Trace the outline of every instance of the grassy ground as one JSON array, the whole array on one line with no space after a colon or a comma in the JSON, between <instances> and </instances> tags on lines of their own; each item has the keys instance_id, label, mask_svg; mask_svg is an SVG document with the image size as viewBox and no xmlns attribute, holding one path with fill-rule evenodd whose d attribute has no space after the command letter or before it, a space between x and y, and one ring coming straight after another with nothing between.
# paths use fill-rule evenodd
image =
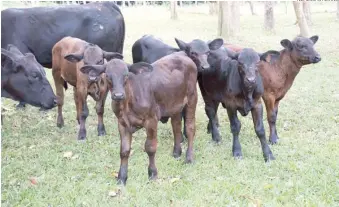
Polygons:
<instances>
[{"instance_id":1,"label":"grassy ground","mask_svg":"<svg viewBox=\"0 0 339 207\"><path fill-rule=\"evenodd\" d=\"M115 117L111 112L109 98L106 105L105 122L108 135L103 137L97 137L96 126L97 121L93 100L89 99L90 115L87 120L88 139L85 143L76 141L78 127L75 117L75 106L73 100L72 89L67 91L64 109L65 127L61 129L56 128L56 108L44 114L29 106L23 111L16 111L14 107L15 102L2 98L2 105L6 110L1 132L2 138L1 158L2 164L1 185L2 193L1 206L181 206L339 206L339 77L338 72L339 60L337 55L339 51L339 23L335 21L335 13L318 12L313 14L312 34L317 34L321 37L315 47L324 59L318 64L304 67L296 79L295 83L280 105L277 127L281 138L279 144L271 148L277 160L267 164L264 163L259 142L255 134L250 116L240 118L243 127L240 136L244 158L240 160L234 160L231 155L231 135L225 110L220 107L219 118L221 125L222 144L217 145L211 142L211 136L205 132L207 120L201 96L197 112L197 128L195 144L195 163L191 165L183 165L184 155L179 161L171 157L173 141L170 124L159 124L158 137L159 146L156 156L159 178L156 182L149 182L147 176L148 156L143 150L145 134L143 129L134 134L133 151L129 164L129 178L126 187L116 185L115 174L118 170L120 162L119 153L120 144ZM144 34L154 34L173 46L175 36L188 42L194 38L208 40L216 37L217 17L195 12L190 8L180 9L179 21L170 21L168 9L159 7L148 11L137 8L127 8L123 10L126 22L126 40L124 53L127 62L131 62L131 44ZM282 48L279 43L282 38L292 39L299 31L293 24L295 20L290 2L288 15L284 14L284 6L280 5L276 15L276 34L265 34L262 30L263 16L249 16L247 11L242 13L240 33L229 41L234 43L253 47L259 51ZM328 11L335 6L335 2L330 2ZM48 71L49 79L54 88L50 70ZM117 192L115 197L109 197L109 192ZM312 7L315 9L324 7L324 4ZM199 10L207 11L207 7L199 7ZM183 150L188 146L184 142ZM268 129L265 117L265 128Z\"/></svg>"}]
</instances>

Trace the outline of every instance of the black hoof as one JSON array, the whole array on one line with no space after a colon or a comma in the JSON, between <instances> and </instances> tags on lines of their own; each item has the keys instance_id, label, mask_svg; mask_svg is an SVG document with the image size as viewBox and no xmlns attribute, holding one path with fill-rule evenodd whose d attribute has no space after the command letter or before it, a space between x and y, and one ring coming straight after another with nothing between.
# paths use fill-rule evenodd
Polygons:
<instances>
[{"instance_id":1,"label":"black hoof","mask_svg":"<svg viewBox=\"0 0 339 207\"><path fill-rule=\"evenodd\" d=\"M118 177L117 182L118 185L124 185L125 187L127 179L128 178L123 179Z\"/></svg>"},{"instance_id":2,"label":"black hoof","mask_svg":"<svg viewBox=\"0 0 339 207\"><path fill-rule=\"evenodd\" d=\"M233 157L236 159L242 159L242 152L240 151L234 151L233 153Z\"/></svg>"},{"instance_id":3,"label":"black hoof","mask_svg":"<svg viewBox=\"0 0 339 207\"><path fill-rule=\"evenodd\" d=\"M275 156L274 158L273 154L269 154L269 156L264 156L265 163L266 162L268 162L272 160L275 160Z\"/></svg>"},{"instance_id":4,"label":"black hoof","mask_svg":"<svg viewBox=\"0 0 339 207\"><path fill-rule=\"evenodd\" d=\"M64 123L57 123L57 126L58 128L62 128L64 125Z\"/></svg>"},{"instance_id":5,"label":"black hoof","mask_svg":"<svg viewBox=\"0 0 339 207\"><path fill-rule=\"evenodd\" d=\"M153 180L157 179L157 169L148 168L148 172L149 180Z\"/></svg>"},{"instance_id":6,"label":"black hoof","mask_svg":"<svg viewBox=\"0 0 339 207\"><path fill-rule=\"evenodd\" d=\"M273 145L275 144L279 144L278 143L279 138L277 137L270 137L269 139L269 143Z\"/></svg>"},{"instance_id":7,"label":"black hoof","mask_svg":"<svg viewBox=\"0 0 339 207\"><path fill-rule=\"evenodd\" d=\"M86 138L86 130L80 130L78 136L78 140L85 140Z\"/></svg>"},{"instance_id":8,"label":"black hoof","mask_svg":"<svg viewBox=\"0 0 339 207\"><path fill-rule=\"evenodd\" d=\"M181 148L175 149L177 148L174 148L173 153L173 157L175 158L179 158L180 157L182 153L182 149Z\"/></svg>"},{"instance_id":9,"label":"black hoof","mask_svg":"<svg viewBox=\"0 0 339 207\"><path fill-rule=\"evenodd\" d=\"M105 126L102 124L103 125L98 125L98 136L105 136L106 134Z\"/></svg>"}]
</instances>

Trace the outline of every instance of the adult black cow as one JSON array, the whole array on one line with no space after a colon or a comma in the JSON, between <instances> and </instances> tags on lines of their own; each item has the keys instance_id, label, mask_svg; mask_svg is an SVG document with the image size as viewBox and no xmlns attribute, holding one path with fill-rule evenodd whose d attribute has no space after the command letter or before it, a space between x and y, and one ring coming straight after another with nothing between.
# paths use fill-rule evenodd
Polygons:
<instances>
[{"instance_id":1,"label":"adult black cow","mask_svg":"<svg viewBox=\"0 0 339 207\"><path fill-rule=\"evenodd\" d=\"M47 109L53 108L56 104L56 97L51 86L46 77L45 72L43 68L36 60L33 54L29 53L23 54L14 46L9 44L6 49L1 48L1 96L3 97L12 99L18 101L24 101L31 105L42 108Z\"/></svg>"},{"instance_id":2,"label":"adult black cow","mask_svg":"<svg viewBox=\"0 0 339 207\"><path fill-rule=\"evenodd\" d=\"M65 36L72 36L97 45L104 50L110 52L118 52L122 54L125 35L125 24L123 16L120 10L116 4L112 2L94 2L89 4L79 5L72 5L48 7L20 8L11 8L1 11L1 47L6 48L8 44L13 44L23 53L33 53L40 64L45 67L52 68L52 47ZM25 106L22 102L19 106Z\"/></svg>"}]
</instances>

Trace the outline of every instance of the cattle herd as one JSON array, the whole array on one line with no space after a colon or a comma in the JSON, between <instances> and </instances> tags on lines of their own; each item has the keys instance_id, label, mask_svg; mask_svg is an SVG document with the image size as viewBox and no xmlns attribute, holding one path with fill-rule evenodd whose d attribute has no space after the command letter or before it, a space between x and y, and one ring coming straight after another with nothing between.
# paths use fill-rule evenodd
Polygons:
<instances>
[{"instance_id":1,"label":"cattle herd","mask_svg":"<svg viewBox=\"0 0 339 207\"><path fill-rule=\"evenodd\" d=\"M120 10L113 2L95 2L83 5L74 5L17 9L12 8L1 11L1 96L21 102L16 107L25 107L26 103L44 109L58 108L56 125L63 128L64 122L62 112L64 101L64 91L72 84L74 91L74 98L79 126L78 140L86 139L86 128L85 123L88 116L87 95L91 96L96 102L96 110L98 117L98 136L106 135L103 119L105 101L109 91L111 93L112 109L118 121L118 128L121 142L120 153L121 162L118 177L119 182L126 184L128 167L128 160L131 148L132 134L140 128L145 128L147 135L145 150L149 157L148 175L151 180L157 178L157 169L155 163L155 155L157 148L157 130L159 121L166 124L170 117L174 138L173 157L180 157L182 152L181 143L186 136L188 143L186 162L193 162L193 145L196 129L196 119L195 115L198 97L197 88L198 83L205 105L205 111L208 118L207 133L211 133L212 141L219 142L220 136L217 112L220 103L227 111L233 136L233 157L242 157L239 135L241 127L237 112L244 116L251 112L255 131L260 141L265 161L275 159L268 145L264 129L262 97L265 103L270 131L269 140L272 144L277 143L278 137L276 126L279 102L291 87L302 66L321 61L320 55L313 48L319 36L309 38L297 36L294 40L283 39L280 43L284 48L280 51L271 50L261 53L251 49L224 43L223 39L205 40L195 39L187 43L175 37L178 48L171 47L152 35L144 35L134 43L132 48L133 64L126 63L122 57L125 34L125 22ZM55 85L56 95L48 81L43 67L51 68ZM181 127L184 119L183 134Z\"/></svg>"}]
</instances>

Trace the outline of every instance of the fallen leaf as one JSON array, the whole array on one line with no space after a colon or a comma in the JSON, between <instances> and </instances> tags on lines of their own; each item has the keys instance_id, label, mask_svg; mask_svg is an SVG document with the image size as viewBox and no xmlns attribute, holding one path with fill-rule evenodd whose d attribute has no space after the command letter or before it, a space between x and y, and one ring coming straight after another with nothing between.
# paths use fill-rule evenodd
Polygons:
<instances>
[{"instance_id":1,"label":"fallen leaf","mask_svg":"<svg viewBox=\"0 0 339 207\"><path fill-rule=\"evenodd\" d=\"M121 189L119 188L115 189L117 190L111 191L109 193L110 198L111 197L115 197L121 193Z\"/></svg>"},{"instance_id":2,"label":"fallen leaf","mask_svg":"<svg viewBox=\"0 0 339 207\"><path fill-rule=\"evenodd\" d=\"M109 194L110 197L114 197L118 195L117 194L115 191L110 191Z\"/></svg>"},{"instance_id":3,"label":"fallen leaf","mask_svg":"<svg viewBox=\"0 0 339 207\"><path fill-rule=\"evenodd\" d=\"M29 178L29 179L31 183L31 184L36 185L37 185L37 179L34 177L33 177Z\"/></svg>"},{"instance_id":4,"label":"fallen leaf","mask_svg":"<svg viewBox=\"0 0 339 207\"><path fill-rule=\"evenodd\" d=\"M73 159L78 159L79 157L78 153L77 155L76 153L75 155L70 158L72 159L75 160Z\"/></svg>"},{"instance_id":5,"label":"fallen leaf","mask_svg":"<svg viewBox=\"0 0 339 207\"><path fill-rule=\"evenodd\" d=\"M172 183L176 182L177 181L181 179L179 178L173 178L169 181Z\"/></svg>"},{"instance_id":6,"label":"fallen leaf","mask_svg":"<svg viewBox=\"0 0 339 207\"><path fill-rule=\"evenodd\" d=\"M264 187L264 189L269 189L273 188L273 185L271 184L266 184Z\"/></svg>"},{"instance_id":7,"label":"fallen leaf","mask_svg":"<svg viewBox=\"0 0 339 207\"><path fill-rule=\"evenodd\" d=\"M118 178L118 173L117 172L113 172L112 175L116 178Z\"/></svg>"},{"instance_id":8,"label":"fallen leaf","mask_svg":"<svg viewBox=\"0 0 339 207\"><path fill-rule=\"evenodd\" d=\"M65 152L63 156L65 158L71 158L73 154L73 152L71 151L67 151L69 152Z\"/></svg>"}]
</instances>

